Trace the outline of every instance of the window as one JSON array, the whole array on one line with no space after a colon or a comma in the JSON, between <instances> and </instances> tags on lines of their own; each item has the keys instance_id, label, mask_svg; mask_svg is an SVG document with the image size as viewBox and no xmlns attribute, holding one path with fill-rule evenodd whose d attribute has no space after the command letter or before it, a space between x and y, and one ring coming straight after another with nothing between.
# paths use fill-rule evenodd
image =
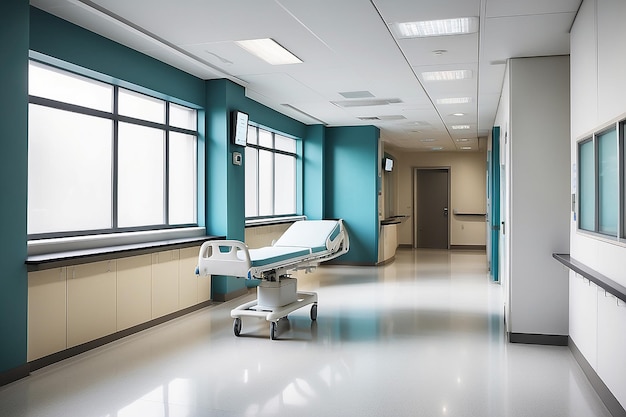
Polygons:
<instances>
[{"instance_id":1,"label":"window","mask_svg":"<svg viewBox=\"0 0 626 417\"><path fill-rule=\"evenodd\" d=\"M74 236L122 231L163 229L197 224L197 110L32 61L29 65L28 233L31 238Z\"/></svg>"},{"instance_id":2,"label":"window","mask_svg":"<svg viewBox=\"0 0 626 417\"><path fill-rule=\"evenodd\" d=\"M619 230L624 217L619 214L624 212L623 199L621 192L624 188L624 181L623 176L624 168L623 147L623 133L619 139L617 126L613 125L608 128L597 132L593 136L578 143L579 189L579 216L578 227L583 230L621 239L625 237L623 227ZM624 122L619 124L622 133L624 130Z\"/></svg>"},{"instance_id":3,"label":"window","mask_svg":"<svg viewBox=\"0 0 626 417\"><path fill-rule=\"evenodd\" d=\"M297 141L298 140L251 125L248 128L248 144L245 151L245 214L246 218L268 217L294 215L297 210Z\"/></svg>"}]
</instances>

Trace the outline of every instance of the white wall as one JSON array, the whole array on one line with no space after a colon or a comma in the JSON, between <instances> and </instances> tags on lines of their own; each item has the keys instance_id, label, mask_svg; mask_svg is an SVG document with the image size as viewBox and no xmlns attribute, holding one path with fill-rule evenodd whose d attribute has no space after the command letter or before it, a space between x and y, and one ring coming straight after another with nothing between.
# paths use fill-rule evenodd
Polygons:
<instances>
[{"instance_id":1,"label":"white wall","mask_svg":"<svg viewBox=\"0 0 626 417\"><path fill-rule=\"evenodd\" d=\"M508 291L508 329L511 333L531 335L568 335L568 288L567 273L552 257L552 253L567 251L569 239L570 170L569 165L569 56L522 58L510 60L507 67L508 79L497 120L502 126L501 145L504 153L505 175L504 182L506 210L503 214L507 239L503 249L508 262L504 275Z\"/></svg>"},{"instance_id":2,"label":"white wall","mask_svg":"<svg viewBox=\"0 0 626 417\"><path fill-rule=\"evenodd\" d=\"M626 117L626 78L624 74L626 59L623 49L626 38L626 26L618 23L626 14L626 2L619 0L585 0L573 27L571 39L572 75L572 123L571 156L572 165L576 160L577 140L601 126L605 125L619 116ZM626 271L624 260L626 256L626 246L613 243L579 233L572 216L570 224L571 228L571 256L616 281L622 285L626 285Z\"/></svg>"},{"instance_id":3,"label":"white wall","mask_svg":"<svg viewBox=\"0 0 626 417\"><path fill-rule=\"evenodd\" d=\"M623 52L626 29L622 22L626 13L626 2L622 0L584 0L572 28L571 41L571 165L576 163L577 141L591 132L616 120L626 118L626 79L624 75L626 56ZM623 357L626 347L626 304L618 301L593 284L570 271L570 320L569 335L585 358L622 406L626 408L626 362ZM570 212L570 254L574 258L622 285L626 285L626 246L616 242L611 242L579 232L573 217ZM572 192L577 191L572 185Z\"/></svg>"},{"instance_id":4,"label":"white wall","mask_svg":"<svg viewBox=\"0 0 626 417\"><path fill-rule=\"evenodd\" d=\"M411 152L385 148L386 152L394 156L396 163L394 169L397 190L396 195L396 214L412 215L410 219L398 227L398 244L403 245L413 245L413 176L415 167L450 167L451 178L450 225L450 245L486 246L485 217L463 217L453 215L453 210L485 212L486 208L486 152L457 153L435 152Z\"/></svg>"}]
</instances>

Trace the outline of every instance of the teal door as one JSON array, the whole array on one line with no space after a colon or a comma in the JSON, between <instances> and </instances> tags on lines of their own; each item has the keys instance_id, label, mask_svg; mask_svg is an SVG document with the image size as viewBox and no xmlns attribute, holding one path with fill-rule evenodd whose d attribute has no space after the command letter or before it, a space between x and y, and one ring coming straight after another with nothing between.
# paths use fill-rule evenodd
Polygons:
<instances>
[{"instance_id":1,"label":"teal door","mask_svg":"<svg viewBox=\"0 0 626 417\"><path fill-rule=\"evenodd\" d=\"M499 281L499 249L500 227L501 216L500 215L500 175L501 171L500 166L500 127L493 127L492 134L491 153L488 168L488 189L489 201L488 208L489 230L490 235L489 242L489 257L490 275L493 281Z\"/></svg>"}]
</instances>

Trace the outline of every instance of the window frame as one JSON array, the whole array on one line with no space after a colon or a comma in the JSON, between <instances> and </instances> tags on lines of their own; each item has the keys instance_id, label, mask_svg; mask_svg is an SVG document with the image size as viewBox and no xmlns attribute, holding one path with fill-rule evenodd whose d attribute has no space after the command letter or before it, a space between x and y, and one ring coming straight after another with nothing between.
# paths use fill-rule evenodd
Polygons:
<instances>
[{"instance_id":1,"label":"window frame","mask_svg":"<svg viewBox=\"0 0 626 417\"><path fill-rule=\"evenodd\" d=\"M576 226L577 232L611 242L626 244L626 166L626 138L626 118L623 116L617 120L601 126L590 133L585 135L576 142L577 183ZM601 223L602 201L600 195L600 188L601 174L599 144L600 138L612 131L616 133L615 150L617 154L617 183L615 191L617 195L615 202L617 210L616 220L617 224L615 234L602 231ZM583 198L581 194L583 180L581 158L581 147L592 142L593 158L593 182L594 186L593 195L593 205L594 209L593 230L586 229L581 227Z\"/></svg>"},{"instance_id":2,"label":"window frame","mask_svg":"<svg viewBox=\"0 0 626 417\"><path fill-rule=\"evenodd\" d=\"M302 216L300 206L302 185L299 166L301 163L301 152L300 139L292 135L277 131L251 121L248 124L248 129L252 129L256 130L256 143L251 143L250 138L248 140L247 147L255 149L258 156L260 151L267 151L272 153L272 176L274 179L271 184L272 190L272 215L258 215L260 210L259 174L261 166L257 157L256 170L256 216L245 216L245 220L246 224L250 224L273 223L282 219L290 220ZM276 202L276 164L275 157L277 154L289 156L294 158L294 202L295 213L276 214L275 200ZM295 141L295 151L291 152L280 149L276 149L276 135L291 139ZM258 144L261 130L271 135L272 148ZM245 169L250 169L247 165Z\"/></svg>"},{"instance_id":3,"label":"window frame","mask_svg":"<svg viewBox=\"0 0 626 417\"><path fill-rule=\"evenodd\" d=\"M158 93L148 94L144 88L107 77L103 80L91 75L89 70L85 70L86 75L69 63L67 69L62 65L31 56L29 62L76 77L90 80L111 86L113 100L111 112L101 110L29 94L29 105L36 105L67 112L91 116L111 121L112 125L111 198L110 214L111 218L111 228L82 230L74 230L33 233L27 235L28 241L33 241L49 239L77 238L87 236L100 236L138 232L163 231L169 230L199 227L202 214L199 209L201 194L199 184L199 174L201 165L201 152L203 148L201 133L201 124L204 114L200 108L164 95L160 97ZM118 189L119 123L127 123L133 125L157 129L163 132L164 136L163 145L163 215L164 223L125 227L119 227L118 218ZM195 140L194 158L195 164L194 199L193 203L194 217L194 222L179 224L170 224L170 174L169 169L170 133L176 133L193 136ZM163 123L136 118L119 114L118 107L119 95L121 90L144 96L148 98L160 100L164 103L164 116ZM195 130L175 126L170 124L170 109L172 105L195 111Z\"/></svg>"}]
</instances>

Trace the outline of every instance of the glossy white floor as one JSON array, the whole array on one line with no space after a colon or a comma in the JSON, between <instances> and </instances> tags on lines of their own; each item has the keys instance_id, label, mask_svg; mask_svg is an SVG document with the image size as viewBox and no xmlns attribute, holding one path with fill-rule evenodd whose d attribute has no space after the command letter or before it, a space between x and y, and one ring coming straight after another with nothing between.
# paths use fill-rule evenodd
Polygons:
<instances>
[{"instance_id":1,"label":"glossy white floor","mask_svg":"<svg viewBox=\"0 0 626 417\"><path fill-rule=\"evenodd\" d=\"M0 415L5 417L24 416L112 416L181 416L429 416L550 416L609 416L567 348L512 344L506 343L503 328L501 286L489 282L483 252L399 250L395 263L382 267L324 267L299 279L300 289L316 290L320 297L317 323L310 322L308 307L296 311L282 327L279 340L269 341L269 325L256 318L244 318L241 338L234 336L229 311L244 299L211 307L33 373L30 377L0 388Z\"/></svg>"}]
</instances>

